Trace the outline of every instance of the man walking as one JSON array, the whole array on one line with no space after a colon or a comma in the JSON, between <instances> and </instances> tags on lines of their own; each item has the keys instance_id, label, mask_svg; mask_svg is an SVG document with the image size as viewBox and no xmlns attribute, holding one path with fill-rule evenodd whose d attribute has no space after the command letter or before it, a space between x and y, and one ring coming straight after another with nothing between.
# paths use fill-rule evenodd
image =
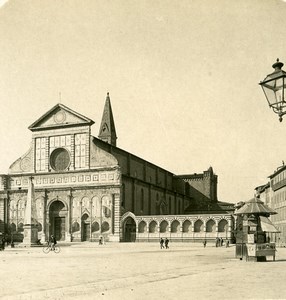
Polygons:
<instances>
[{"instance_id":1,"label":"man walking","mask_svg":"<svg viewBox=\"0 0 286 300\"><path fill-rule=\"evenodd\" d=\"M168 238L165 238L165 248L168 249L169 249L169 245L168 247L169 242Z\"/></svg>"},{"instance_id":2,"label":"man walking","mask_svg":"<svg viewBox=\"0 0 286 300\"><path fill-rule=\"evenodd\" d=\"M205 249L207 243L206 238L203 242L203 245Z\"/></svg>"},{"instance_id":3,"label":"man walking","mask_svg":"<svg viewBox=\"0 0 286 300\"><path fill-rule=\"evenodd\" d=\"M160 240L160 248L163 249L164 249L164 241L162 237Z\"/></svg>"}]
</instances>

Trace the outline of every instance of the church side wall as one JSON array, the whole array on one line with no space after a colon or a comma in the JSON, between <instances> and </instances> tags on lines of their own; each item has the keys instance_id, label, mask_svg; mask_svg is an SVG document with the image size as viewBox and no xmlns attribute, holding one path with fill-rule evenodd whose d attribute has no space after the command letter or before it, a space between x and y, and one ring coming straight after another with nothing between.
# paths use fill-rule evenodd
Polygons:
<instances>
[{"instance_id":1,"label":"church side wall","mask_svg":"<svg viewBox=\"0 0 286 300\"><path fill-rule=\"evenodd\" d=\"M124 200L123 198L121 202L123 205L124 211L133 211L134 207L133 209L133 181L131 178L127 177L122 177L122 179L124 190L123 195L124 193Z\"/></svg>"},{"instance_id":2,"label":"church side wall","mask_svg":"<svg viewBox=\"0 0 286 300\"><path fill-rule=\"evenodd\" d=\"M145 180L144 168L144 164L142 160L138 159L135 157L130 156L130 170L129 175L132 177L137 178L141 180Z\"/></svg>"},{"instance_id":3,"label":"church side wall","mask_svg":"<svg viewBox=\"0 0 286 300\"><path fill-rule=\"evenodd\" d=\"M172 190L173 188L173 174L171 173L166 173L166 187L168 190Z\"/></svg>"},{"instance_id":4,"label":"church side wall","mask_svg":"<svg viewBox=\"0 0 286 300\"><path fill-rule=\"evenodd\" d=\"M184 213L184 209L189 203L188 199L184 196L174 192L170 190L165 189L131 177L123 176L122 180L124 192L122 192L122 197L124 197L121 202L123 207L123 212L129 211L137 215L144 215L148 214L152 215L176 213Z\"/></svg>"},{"instance_id":5,"label":"church side wall","mask_svg":"<svg viewBox=\"0 0 286 300\"><path fill-rule=\"evenodd\" d=\"M156 167L150 164L146 163L146 181L152 184L156 184Z\"/></svg>"},{"instance_id":6,"label":"church side wall","mask_svg":"<svg viewBox=\"0 0 286 300\"><path fill-rule=\"evenodd\" d=\"M182 180L178 178L174 179L174 185L173 187L176 192L180 193L185 194L185 182Z\"/></svg>"},{"instance_id":7,"label":"church side wall","mask_svg":"<svg viewBox=\"0 0 286 300\"><path fill-rule=\"evenodd\" d=\"M175 189L177 193L185 193L185 182L180 179L174 179L172 173L161 168L151 163L118 148L110 147L109 151L117 158L122 174L145 182L164 189L173 190Z\"/></svg>"}]
</instances>

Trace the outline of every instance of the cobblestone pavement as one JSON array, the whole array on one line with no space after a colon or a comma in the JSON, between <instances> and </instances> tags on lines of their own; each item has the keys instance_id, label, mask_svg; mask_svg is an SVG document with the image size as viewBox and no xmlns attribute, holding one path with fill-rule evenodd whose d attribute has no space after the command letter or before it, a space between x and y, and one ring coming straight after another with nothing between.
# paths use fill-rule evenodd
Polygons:
<instances>
[{"instance_id":1,"label":"cobblestone pavement","mask_svg":"<svg viewBox=\"0 0 286 300\"><path fill-rule=\"evenodd\" d=\"M111 243L101 246L95 243L83 243L70 245L61 245L61 252L44 254L41 247L29 248L8 248L0 252L0 299L139 299L264 299L286 299L286 248L278 248L276 261L258 262L248 262L235 259L235 248L216 248L209 243L205 249L201 244L183 243L170 243L170 249L159 249L159 243Z\"/></svg>"}]
</instances>

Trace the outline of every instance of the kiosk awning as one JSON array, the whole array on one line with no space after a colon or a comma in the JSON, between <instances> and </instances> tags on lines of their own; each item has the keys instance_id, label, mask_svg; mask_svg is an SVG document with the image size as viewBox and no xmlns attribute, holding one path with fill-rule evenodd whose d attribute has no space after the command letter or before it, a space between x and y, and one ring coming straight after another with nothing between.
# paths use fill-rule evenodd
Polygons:
<instances>
[{"instance_id":1,"label":"kiosk awning","mask_svg":"<svg viewBox=\"0 0 286 300\"><path fill-rule=\"evenodd\" d=\"M261 226L262 230L265 232L269 232L276 233L280 232L268 218L263 216L260 216Z\"/></svg>"},{"instance_id":2,"label":"kiosk awning","mask_svg":"<svg viewBox=\"0 0 286 300\"><path fill-rule=\"evenodd\" d=\"M256 198L254 198L248 201L234 213L235 215L246 214L257 214L262 215L269 214L267 215L278 214L275 211L263 203L260 199Z\"/></svg>"}]
</instances>

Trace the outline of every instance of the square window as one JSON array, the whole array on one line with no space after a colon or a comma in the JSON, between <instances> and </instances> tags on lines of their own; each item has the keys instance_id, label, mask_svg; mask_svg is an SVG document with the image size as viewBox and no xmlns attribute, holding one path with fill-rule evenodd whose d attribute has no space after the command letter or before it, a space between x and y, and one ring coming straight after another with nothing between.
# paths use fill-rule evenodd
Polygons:
<instances>
[{"instance_id":1,"label":"square window","mask_svg":"<svg viewBox=\"0 0 286 300\"><path fill-rule=\"evenodd\" d=\"M46 138L41 138L41 148L45 148L46 140Z\"/></svg>"},{"instance_id":2,"label":"square window","mask_svg":"<svg viewBox=\"0 0 286 300\"><path fill-rule=\"evenodd\" d=\"M55 138L54 137L50 137L50 147L54 147L55 143Z\"/></svg>"},{"instance_id":3,"label":"square window","mask_svg":"<svg viewBox=\"0 0 286 300\"><path fill-rule=\"evenodd\" d=\"M80 162L79 157L75 157L75 167L79 167L80 166L79 163Z\"/></svg>"},{"instance_id":4,"label":"square window","mask_svg":"<svg viewBox=\"0 0 286 300\"><path fill-rule=\"evenodd\" d=\"M40 149L41 147L41 143L40 139L36 139L36 149Z\"/></svg>"},{"instance_id":5,"label":"square window","mask_svg":"<svg viewBox=\"0 0 286 300\"><path fill-rule=\"evenodd\" d=\"M82 145L81 148L80 155L83 156L85 155L85 145Z\"/></svg>"},{"instance_id":6,"label":"square window","mask_svg":"<svg viewBox=\"0 0 286 300\"><path fill-rule=\"evenodd\" d=\"M55 138L55 147L59 147L59 141L60 141L58 136L56 137Z\"/></svg>"},{"instance_id":7,"label":"square window","mask_svg":"<svg viewBox=\"0 0 286 300\"><path fill-rule=\"evenodd\" d=\"M37 149L36 152L36 159L39 159L40 158L40 154L41 154L40 150Z\"/></svg>"},{"instance_id":8,"label":"square window","mask_svg":"<svg viewBox=\"0 0 286 300\"><path fill-rule=\"evenodd\" d=\"M71 136L69 135L67 136L66 137L66 144L67 146L71 145Z\"/></svg>"},{"instance_id":9,"label":"square window","mask_svg":"<svg viewBox=\"0 0 286 300\"><path fill-rule=\"evenodd\" d=\"M77 133L77 135L75 135L75 145L79 145L80 143L80 137Z\"/></svg>"},{"instance_id":10,"label":"square window","mask_svg":"<svg viewBox=\"0 0 286 300\"><path fill-rule=\"evenodd\" d=\"M86 140L86 138L85 134L81 134L81 144L85 144Z\"/></svg>"},{"instance_id":11,"label":"square window","mask_svg":"<svg viewBox=\"0 0 286 300\"><path fill-rule=\"evenodd\" d=\"M80 147L81 146L77 145L75 147L75 156L80 156Z\"/></svg>"},{"instance_id":12,"label":"square window","mask_svg":"<svg viewBox=\"0 0 286 300\"><path fill-rule=\"evenodd\" d=\"M66 145L65 136L61 136L61 139L60 146L65 146Z\"/></svg>"}]
</instances>

